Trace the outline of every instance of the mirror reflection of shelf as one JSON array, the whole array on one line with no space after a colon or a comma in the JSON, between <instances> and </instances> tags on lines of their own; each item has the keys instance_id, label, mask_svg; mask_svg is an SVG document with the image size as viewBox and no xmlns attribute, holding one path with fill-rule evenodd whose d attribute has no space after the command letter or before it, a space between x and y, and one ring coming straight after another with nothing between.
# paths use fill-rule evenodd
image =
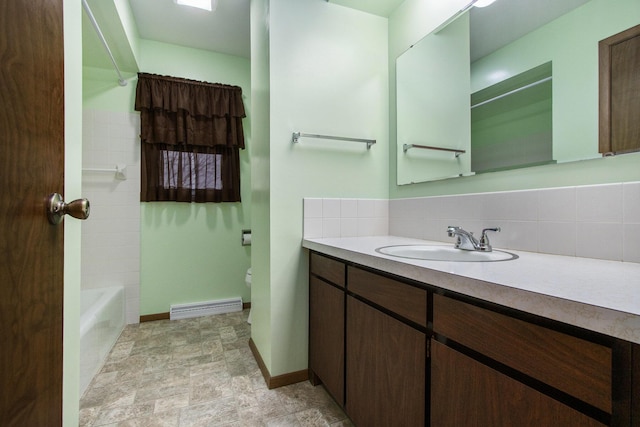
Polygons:
<instances>
[{"instance_id":1,"label":"mirror reflection of shelf","mask_svg":"<svg viewBox=\"0 0 640 427\"><path fill-rule=\"evenodd\" d=\"M471 170L477 173L511 169L553 163L553 121L552 62L547 62L503 81L471 94Z\"/></svg>"},{"instance_id":2,"label":"mirror reflection of shelf","mask_svg":"<svg viewBox=\"0 0 640 427\"><path fill-rule=\"evenodd\" d=\"M452 152L454 153L456 158L460 156L462 154L466 153L466 150L455 149L439 147L423 145L413 144L404 144L403 147L403 152L406 153L409 149L414 148L433 150L441 151Z\"/></svg>"}]
</instances>

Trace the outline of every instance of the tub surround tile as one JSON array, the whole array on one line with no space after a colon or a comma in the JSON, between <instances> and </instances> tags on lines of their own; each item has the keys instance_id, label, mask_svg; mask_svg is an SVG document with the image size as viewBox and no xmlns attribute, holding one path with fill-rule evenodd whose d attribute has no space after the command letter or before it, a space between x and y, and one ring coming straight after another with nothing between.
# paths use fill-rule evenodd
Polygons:
<instances>
[{"instance_id":1,"label":"tub surround tile","mask_svg":"<svg viewBox=\"0 0 640 427\"><path fill-rule=\"evenodd\" d=\"M133 294L130 290L139 289L140 216L139 192L140 188L140 169L139 114L135 113L92 110L83 110L83 168L112 168L117 164L126 164L128 172L127 180L116 180L114 174L83 172L83 193L91 202L91 221L82 222L82 276L81 281L83 289L107 286L114 284L123 285L127 289L126 310L126 322L130 324L139 322L139 297L129 296ZM125 281L120 280L122 273L130 273Z\"/></svg>"}]
</instances>

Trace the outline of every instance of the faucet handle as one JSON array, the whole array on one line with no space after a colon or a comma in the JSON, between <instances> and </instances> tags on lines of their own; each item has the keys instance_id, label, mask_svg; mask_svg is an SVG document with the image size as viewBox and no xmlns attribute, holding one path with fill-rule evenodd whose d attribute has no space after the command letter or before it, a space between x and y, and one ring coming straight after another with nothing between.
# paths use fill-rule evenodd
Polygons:
<instances>
[{"instance_id":1,"label":"faucet handle","mask_svg":"<svg viewBox=\"0 0 640 427\"><path fill-rule=\"evenodd\" d=\"M482 230L481 238L479 243L480 249L480 250L489 252L493 250L490 244L489 239L486 233L487 231L500 232L502 228L498 227L494 227L496 228L487 228Z\"/></svg>"}]
</instances>

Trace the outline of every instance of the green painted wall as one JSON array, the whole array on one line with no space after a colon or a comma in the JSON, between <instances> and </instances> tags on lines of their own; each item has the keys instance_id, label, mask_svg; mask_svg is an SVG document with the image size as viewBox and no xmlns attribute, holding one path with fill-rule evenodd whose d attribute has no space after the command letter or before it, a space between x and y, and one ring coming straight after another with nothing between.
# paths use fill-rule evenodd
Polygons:
<instances>
[{"instance_id":1,"label":"green painted wall","mask_svg":"<svg viewBox=\"0 0 640 427\"><path fill-rule=\"evenodd\" d=\"M66 201L82 197L81 179L82 157L82 119L82 87L76 83L82 78L82 51L81 2L77 0L64 0L63 5L64 30L65 138L65 173L64 196ZM81 231L80 221L68 220L64 224L64 315L63 338L63 423L64 427L74 427L78 426L79 408L79 370L80 348L80 295L81 267L80 263Z\"/></svg>"},{"instance_id":2,"label":"green painted wall","mask_svg":"<svg viewBox=\"0 0 640 427\"><path fill-rule=\"evenodd\" d=\"M252 148L251 155L252 181L252 216L251 220L253 233L252 248L252 287L251 291L252 309L252 339L258 348L266 365L271 367L271 317L272 313L270 301L271 287L270 277L271 273L271 256L270 251L271 231L269 226L271 217L270 206L271 189L270 172L270 105L269 40L269 0L264 0L251 1L251 90L252 106L251 117Z\"/></svg>"},{"instance_id":3,"label":"green painted wall","mask_svg":"<svg viewBox=\"0 0 640 427\"><path fill-rule=\"evenodd\" d=\"M251 176L250 153L252 144L250 114L251 109L250 70L250 59L134 38L131 42L138 52L137 62L143 72L242 86L247 115L244 124L247 149L241 152L241 191L242 203L207 204L159 203L141 203L141 266L140 315L168 312L171 304L194 302L241 296L245 302L250 301L250 291L244 284L245 271L251 265L251 246L241 246L241 230L251 228ZM124 87L119 86L114 70L85 67L83 71L83 108L107 111L134 111L136 76L129 77L129 84ZM129 26L129 34L136 32Z\"/></svg>"},{"instance_id":4,"label":"green painted wall","mask_svg":"<svg viewBox=\"0 0 640 427\"><path fill-rule=\"evenodd\" d=\"M241 191L242 203L202 204L174 203L142 203L141 216L141 315L168 312L171 304L195 302L240 296L245 301L250 301L250 290L246 287L244 278L251 259L251 246L241 246L241 230L251 228L251 166L249 161L252 142L250 118L246 117L244 124L247 149L241 152ZM251 110L250 68L248 59L239 57L192 49L140 39L140 56L139 61L142 71L146 72L241 86L248 117Z\"/></svg>"},{"instance_id":5,"label":"green painted wall","mask_svg":"<svg viewBox=\"0 0 640 427\"><path fill-rule=\"evenodd\" d=\"M398 186L395 179L396 155L394 150L390 155L390 173L389 185L391 198L415 197L435 195L474 193L493 191L514 190L631 181L640 180L640 170L637 166L640 154L630 154L613 158L602 158L509 171L489 173L471 177L458 178L440 181ZM416 33L415 27L429 27L422 22L416 22L415 16L426 6L416 0L406 0L390 18L389 24L390 48L390 72L391 76L390 141L393 147L396 142L396 120L394 82L393 72L395 59L410 45L418 40L406 35ZM574 145L573 151L578 152L577 146L587 140L593 141L592 133L597 127L597 110L595 106L597 92L593 85L593 72L586 77L584 73L573 74L564 78L575 78L578 82L585 78L591 82L584 91L586 96L593 100L587 105L592 111L577 121L570 117L566 118L566 131L554 136L554 140L563 139ZM592 0L579 10L582 15L594 8L602 13L582 17L589 20L589 25L597 32L614 31L609 30L611 19L602 19L603 13L618 13L626 16L622 27L627 27L637 24L640 18L640 4L635 0ZM533 48L519 49L523 62L530 61L537 51ZM569 101L572 95L568 93L560 93L556 98L560 101ZM597 55L597 47L591 40L590 53ZM585 129L589 129L590 134L586 135L582 133ZM556 70L554 65L554 81L556 78ZM531 66L539 65L539 60ZM570 55L566 59L570 59L574 56Z\"/></svg>"},{"instance_id":6,"label":"green painted wall","mask_svg":"<svg viewBox=\"0 0 640 427\"><path fill-rule=\"evenodd\" d=\"M262 33L261 50L266 48L264 25L268 25L268 52L254 52L254 58L261 59L257 79L269 78L269 149L261 149L261 157L257 161L269 160L269 200L261 199L254 208L262 210L269 208L268 231L262 230L261 248L268 247L268 252L253 256L269 257L269 269L254 270L253 292L265 296L253 307L261 322L268 321L268 327L255 320L252 326L252 336L271 374L276 375L307 369L308 310L307 253L301 248L303 197L359 197L386 198L388 170L388 125L387 20L337 5L313 0L255 0L254 11L262 19L268 17L267 24L254 24L253 30ZM291 139L293 131L308 133L378 139L369 151L364 144L303 138L299 144L292 144ZM262 68L267 54L269 61L268 73ZM255 183L254 193L261 192ZM262 92L264 88L253 88Z\"/></svg>"}]
</instances>

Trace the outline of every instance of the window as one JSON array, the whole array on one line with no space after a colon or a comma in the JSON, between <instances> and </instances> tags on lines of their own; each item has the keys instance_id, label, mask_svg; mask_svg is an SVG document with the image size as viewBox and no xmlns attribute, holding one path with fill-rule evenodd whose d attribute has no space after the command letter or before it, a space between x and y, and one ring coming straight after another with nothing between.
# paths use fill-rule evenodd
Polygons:
<instances>
[{"instance_id":1,"label":"window","mask_svg":"<svg viewBox=\"0 0 640 427\"><path fill-rule=\"evenodd\" d=\"M163 168L163 176L162 187L166 189L175 189L183 187L191 189L194 194L196 190L212 189L221 190L223 186L221 172L221 154L200 153L182 153L175 151L165 150L161 150L161 164Z\"/></svg>"},{"instance_id":2,"label":"window","mask_svg":"<svg viewBox=\"0 0 640 427\"><path fill-rule=\"evenodd\" d=\"M240 202L240 172L239 149L245 149L242 120L245 116L241 87L199 82L178 78L139 73L138 85L136 91L136 108L141 114L141 201L216 202Z\"/></svg>"}]
</instances>

